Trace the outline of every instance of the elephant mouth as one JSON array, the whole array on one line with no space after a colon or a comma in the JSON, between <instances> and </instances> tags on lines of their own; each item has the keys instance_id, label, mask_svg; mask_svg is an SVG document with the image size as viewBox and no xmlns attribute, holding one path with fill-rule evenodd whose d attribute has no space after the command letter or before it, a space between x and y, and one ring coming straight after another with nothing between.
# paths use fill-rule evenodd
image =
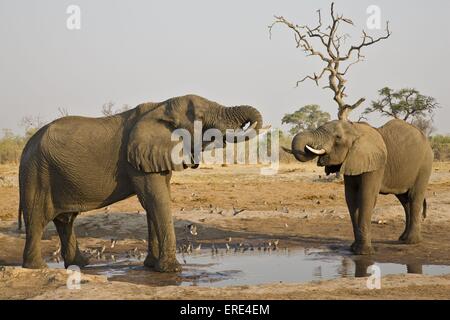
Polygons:
<instances>
[{"instance_id":1,"label":"elephant mouth","mask_svg":"<svg viewBox=\"0 0 450 320\"><path fill-rule=\"evenodd\" d=\"M330 174L338 172L340 172L341 166L342 165L327 165L329 166L325 166L325 172L327 176Z\"/></svg>"},{"instance_id":2,"label":"elephant mouth","mask_svg":"<svg viewBox=\"0 0 450 320\"><path fill-rule=\"evenodd\" d=\"M325 154L325 155L319 157L317 161L317 165L320 166L329 166L329 155Z\"/></svg>"}]
</instances>

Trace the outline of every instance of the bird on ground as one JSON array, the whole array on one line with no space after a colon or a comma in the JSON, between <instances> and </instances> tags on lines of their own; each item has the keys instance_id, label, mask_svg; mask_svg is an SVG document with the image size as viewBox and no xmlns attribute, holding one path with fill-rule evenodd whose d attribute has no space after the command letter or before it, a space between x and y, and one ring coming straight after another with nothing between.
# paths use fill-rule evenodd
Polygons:
<instances>
[{"instance_id":1,"label":"bird on ground","mask_svg":"<svg viewBox=\"0 0 450 320\"><path fill-rule=\"evenodd\" d=\"M189 224L188 226L187 224L187 229L189 232L191 234L195 236L197 236L198 232L197 234L197 228L195 224Z\"/></svg>"},{"instance_id":2,"label":"bird on ground","mask_svg":"<svg viewBox=\"0 0 450 320\"><path fill-rule=\"evenodd\" d=\"M233 216L235 216L240 213L246 210L247 209L238 209L234 207L234 204L233 207Z\"/></svg>"}]
</instances>

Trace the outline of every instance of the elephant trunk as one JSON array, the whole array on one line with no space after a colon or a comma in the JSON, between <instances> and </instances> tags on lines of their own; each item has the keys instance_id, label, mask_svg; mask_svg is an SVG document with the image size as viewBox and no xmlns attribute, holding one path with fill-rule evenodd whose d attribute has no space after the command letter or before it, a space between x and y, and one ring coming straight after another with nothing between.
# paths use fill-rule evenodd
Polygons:
<instances>
[{"instance_id":1,"label":"elephant trunk","mask_svg":"<svg viewBox=\"0 0 450 320\"><path fill-rule=\"evenodd\" d=\"M323 147L327 140L327 134L319 128L313 131L305 131L300 133L295 136L292 142L292 153L296 159L302 162L310 161L311 160L326 153L325 149Z\"/></svg>"},{"instance_id":2,"label":"elephant trunk","mask_svg":"<svg viewBox=\"0 0 450 320\"><path fill-rule=\"evenodd\" d=\"M237 106L233 107L220 107L217 113L212 116L211 123L212 127L217 128L223 132L227 129L238 129L243 128L247 124L257 130L262 127L262 117L259 111L253 107L249 106Z\"/></svg>"}]
</instances>

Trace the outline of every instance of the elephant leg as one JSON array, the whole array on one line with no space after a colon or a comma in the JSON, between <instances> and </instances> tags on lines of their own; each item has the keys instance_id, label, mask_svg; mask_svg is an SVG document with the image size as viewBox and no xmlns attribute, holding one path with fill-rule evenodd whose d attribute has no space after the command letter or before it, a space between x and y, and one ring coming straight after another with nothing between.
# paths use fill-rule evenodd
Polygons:
<instances>
[{"instance_id":1,"label":"elephant leg","mask_svg":"<svg viewBox=\"0 0 450 320\"><path fill-rule=\"evenodd\" d=\"M370 230L371 226L371 219L372 215L380 189L383 176L382 170L381 170L360 174L361 182L358 194L359 211L358 222L359 241L355 244L353 251L355 254L364 255L372 254L374 251L371 242L371 234Z\"/></svg>"},{"instance_id":2,"label":"elephant leg","mask_svg":"<svg viewBox=\"0 0 450 320\"><path fill-rule=\"evenodd\" d=\"M403 194L400 194L396 195L396 196L401 203L404 209L405 213L405 228L403 232L399 238L400 241L404 241L409 231L410 225L410 213L409 198L407 193Z\"/></svg>"},{"instance_id":3,"label":"elephant leg","mask_svg":"<svg viewBox=\"0 0 450 320\"><path fill-rule=\"evenodd\" d=\"M53 221L60 238L61 244L61 254L64 260L64 264L66 268L72 265L76 265L80 267L86 266L90 262L87 258L82 255L79 249L74 230L73 225L75 219L78 213L63 213L54 218Z\"/></svg>"},{"instance_id":4,"label":"elephant leg","mask_svg":"<svg viewBox=\"0 0 450 320\"><path fill-rule=\"evenodd\" d=\"M148 235L148 253L146 258L144 262L144 265L149 268L153 268L156 266L159 256L159 245L155 226L154 221L153 223L151 215L148 211L147 213Z\"/></svg>"},{"instance_id":5,"label":"elephant leg","mask_svg":"<svg viewBox=\"0 0 450 320\"><path fill-rule=\"evenodd\" d=\"M149 239L153 239L154 232L157 238L159 253L156 263L154 265L155 270L163 272L175 272L181 270L181 266L176 259L176 242L175 233L170 205L170 192L168 186L167 176L169 173L163 173L145 174L134 172L132 179L136 193L143 206L146 210L152 224L149 224ZM153 247L156 241L151 241ZM154 254L149 252L150 256ZM149 264L151 262L149 257Z\"/></svg>"},{"instance_id":6,"label":"elephant leg","mask_svg":"<svg viewBox=\"0 0 450 320\"><path fill-rule=\"evenodd\" d=\"M38 269L46 268L47 266L42 257L41 248L41 240L45 224L41 221L37 221L34 219L30 219L30 221L26 223L26 239L25 246L23 254L23 268Z\"/></svg>"},{"instance_id":7,"label":"elephant leg","mask_svg":"<svg viewBox=\"0 0 450 320\"><path fill-rule=\"evenodd\" d=\"M358 218L359 214L358 199L358 182L358 177L350 176L344 176L345 192L345 197L347 205L351 219L353 229L354 237L354 241L351 246L351 250L353 251L356 243L360 242L358 228Z\"/></svg>"},{"instance_id":8,"label":"elephant leg","mask_svg":"<svg viewBox=\"0 0 450 320\"><path fill-rule=\"evenodd\" d=\"M423 206L424 196L423 194L419 195L411 194L409 202L410 211L409 228L406 233L403 239L402 239L404 243L411 244L415 244L421 242L422 238L421 237L421 223Z\"/></svg>"}]
</instances>

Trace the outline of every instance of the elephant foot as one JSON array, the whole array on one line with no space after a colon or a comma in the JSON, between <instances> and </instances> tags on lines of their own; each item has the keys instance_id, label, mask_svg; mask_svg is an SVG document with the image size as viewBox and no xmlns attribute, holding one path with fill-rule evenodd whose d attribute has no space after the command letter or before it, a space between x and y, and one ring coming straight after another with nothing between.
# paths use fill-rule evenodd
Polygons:
<instances>
[{"instance_id":1,"label":"elephant foot","mask_svg":"<svg viewBox=\"0 0 450 320\"><path fill-rule=\"evenodd\" d=\"M23 268L32 269L44 269L48 268L47 264L41 259L34 259L32 260L25 260L22 265Z\"/></svg>"},{"instance_id":2,"label":"elephant foot","mask_svg":"<svg viewBox=\"0 0 450 320\"><path fill-rule=\"evenodd\" d=\"M398 240L403 242L406 238L406 232L407 231L403 232L400 236Z\"/></svg>"},{"instance_id":3,"label":"elephant foot","mask_svg":"<svg viewBox=\"0 0 450 320\"><path fill-rule=\"evenodd\" d=\"M356 242L352 244L351 249L354 254L359 255L370 255L375 253L375 252L372 246L364 243L360 243Z\"/></svg>"},{"instance_id":4,"label":"elephant foot","mask_svg":"<svg viewBox=\"0 0 450 320\"><path fill-rule=\"evenodd\" d=\"M421 242L422 240L422 238L420 234L416 233L411 233L407 235L402 239L400 239L403 243L408 244L417 244Z\"/></svg>"},{"instance_id":5,"label":"elephant foot","mask_svg":"<svg viewBox=\"0 0 450 320\"><path fill-rule=\"evenodd\" d=\"M80 253L78 252L74 258L72 259L65 259L65 264L64 262L65 268L67 268L72 265L75 265L81 268L89 264L89 259Z\"/></svg>"},{"instance_id":6,"label":"elephant foot","mask_svg":"<svg viewBox=\"0 0 450 320\"><path fill-rule=\"evenodd\" d=\"M154 269L155 268L158 261L156 257L152 254L148 254L144 262L144 266L148 268Z\"/></svg>"},{"instance_id":7,"label":"elephant foot","mask_svg":"<svg viewBox=\"0 0 450 320\"><path fill-rule=\"evenodd\" d=\"M179 263L175 258L172 259L161 259L157 261L154 267L156 271L161 272L179 272L183 269Z\"/></svg>"}]
</instances>

